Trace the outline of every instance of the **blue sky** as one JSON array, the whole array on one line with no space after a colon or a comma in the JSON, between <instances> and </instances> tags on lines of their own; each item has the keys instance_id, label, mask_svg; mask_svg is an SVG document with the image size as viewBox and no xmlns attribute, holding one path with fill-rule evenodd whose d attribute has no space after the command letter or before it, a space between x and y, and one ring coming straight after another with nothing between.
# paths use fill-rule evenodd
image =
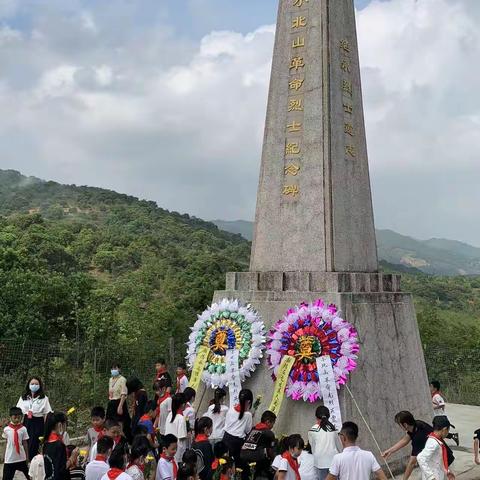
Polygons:
<instances>
[{"instance_id":1,"label":"blue sky","mask_svg":"<svg viewBox=\"0 0 480 480\"><path fill-rule=\"evenodd\" d=\"M253 219L273 45L277 0L0 0L0 168L14 168L25 174L66 183L103 187L155 201L162 207L208 219ZM389 228L418 238L445 237L467 241L480 246L480 222L476 221L480 201L478 152L480 148L480 95L477 84L480 73L480 0L359 0L356 7L367 137L376 223L379 228Z\"/></svg>"}]
</instances>

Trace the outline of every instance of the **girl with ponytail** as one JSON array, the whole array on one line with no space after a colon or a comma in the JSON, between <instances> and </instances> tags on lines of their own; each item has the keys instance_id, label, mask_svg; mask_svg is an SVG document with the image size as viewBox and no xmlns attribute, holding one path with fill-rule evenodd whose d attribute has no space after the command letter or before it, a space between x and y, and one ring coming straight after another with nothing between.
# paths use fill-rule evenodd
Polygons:
<instances>
[{"instance_id":1,"label":"girl with ponytail","mask_svg":"<svg viewBox=\"0 0 480 480\"><path fill-rule=\"evenodd\" d=\"M342 446L337 432L334 425L330 421L330 412L328 408L324 406L319 406L316 410L316 424L314 424L308 433L308 439L314 458L314 463L318 474L317 476L318 480L326 480L329 470L332 463L334 455L342 451Z\"/></svg>"},{"instance_id":2,"label":"girl with ponytail","mask_svg":"<svg viewBox=\"0 0 480 480\"><path fill-rule=\"evenodd\" d=\"M242 469L242 480L247 480L250 476L249 466L241 460L240 455L241 449L246 437L252 429L253 425L253 418L250 409L253 403L253 394L251 390L247 389L241 389L239 396L239 403L227 411L225 422L225 433L222 441L227 445L230 455L234 458L236 466Z\"/></svg>"},{"instance_id":3,"label":"girl with ponytail","mask_svg":"<svg viewBox=\"0 0 480 480\"><path fill-rule=\"evenodd\" d=\"M223 439L225 426L225 421L226 415L228 411L228 407L224 403L226 396L226 391L222 388L217 388L214 394L214 398L212 402L204 416L210 418L213 424L213 428L212 433L210 437L210 442L213 446L217 443Z\"/></svg>"},{"instance_id":4,"label":"girl with ponytail","mask_svg":"<svg viewBox=\"0 0 480 480\"><path fill-rule=\"evenodd\" d=\"M187 448L188 436L186 419L183 414L186 404L186 400L184 394L180 393L172 396L172 411L167 415L165 430L165 435L173 434L177 439L177 451L175 455L175 459L177 463L181 462L183 454Z\"/></svg>"}]
</instances>

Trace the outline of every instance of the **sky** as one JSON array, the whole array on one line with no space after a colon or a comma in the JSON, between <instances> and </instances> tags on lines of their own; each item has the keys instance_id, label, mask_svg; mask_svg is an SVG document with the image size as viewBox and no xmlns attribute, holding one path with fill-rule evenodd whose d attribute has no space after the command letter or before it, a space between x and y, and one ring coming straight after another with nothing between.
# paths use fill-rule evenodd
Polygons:
<instances>
[{"instance_id":1,"label":"sky","mask_svg":"<svg viewBox=\"0 0 480 480\"><path fill-rule=\"evenodd\" d=\"M103 187L155 201L162 207L208 219L253 219L274 35L277 0L67 0L0 0L0 169L14 168L25 174L66 183ZM477 212L480 201L480 91L477 86L480 75L480 2L476 0L359 0L356 5L367 135L376 225L418 238L445 237L480 245L480 223Z\"/></svg>"}]
</instances>

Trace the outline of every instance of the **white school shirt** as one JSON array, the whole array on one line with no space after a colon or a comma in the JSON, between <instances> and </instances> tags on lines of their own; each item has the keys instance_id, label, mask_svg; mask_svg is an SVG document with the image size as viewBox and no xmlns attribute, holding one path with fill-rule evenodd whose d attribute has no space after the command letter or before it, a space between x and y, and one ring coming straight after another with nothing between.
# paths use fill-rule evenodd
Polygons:
<instances>
[{"instance_id":1,"label":"white school shirt","mask_svg":"<svg viewBox=\"0 0 480 480\"><path fill-rule=\"evenodd\" d=\"M229 408L226 414L225 423L225 432L235 437L240 438L245 438L249 434L252 429L253 425L253 421L252 414L248 411L244 413L242 419L239 419L239 413L233 408Z\"/></svg>"},{"instance_id":2,"label":"white school shirt","mask_svg":"<svg viewBox=\"0 0 480 480\"><path fill-rule=\"evenodd\" d=\"M191 430L194 430L196 417L196 411L190 403L187 403L186 407L183 413L183 414L185 418L188 423Z\"/></svg>"},{"instance_id":3,"label":"white school shirt","mask_svg":"<svg viewBox=\"0 0 480 480\"><path fill-rule=\"evenodd\" d=\"M18 401L16 406L21 409L24 415L27 415L30 410L33 417L44 417L49 413L53 412L48 397L40 398L36 397L36 399L30 396L24 400L21 396Z\"/></svg>"},{"instance_id":4,"label":"white school shirt","mask_svg":"<svg viewBox=\"0 0 480 480\"><path fill-rule=\"evenodd\" d=\"M280 459L278 463L278 467L277 471L282 472L286 472L285 480L296 480L296 476L295 472L291 467L287 459L280 457Z\"/></svg>"},{"instance_id":5,"label":"white school shirt","mask_svg":"<svg viewBox=\"0 0 480 480\"><path fill-rule=\"evenodd\" d=\"M85 480L99 480L107 473L110 468L107 462L98 460L91 460L87 465L85 471ZM96 448L96 443L95 446Z\"/></svg>"},{"instance_id":6,"label":"white school shirt","mask_svg":"<svg viewBox=\"0 0 480 480\"><path fill-rule=\"evenodd\" d=\"M4 463L8 464L26 461L26 453L23 446L23 441L29 440L29 436L26 427L22 426L18 431L18 436L20 449L20 453L17 453L14 442L14 430L10 426L6 426L2 434L2 438L6 439L6 447Z\"/></svg>"},{"instance_id":7,"label":"white school shirt","mask_svg":"<svg viewBox=\"0 0 480 480\"><path fill-rule=\"evenodd\" d=\"M189 386L189 382L187 376L185 375L183 375L179 380L177 376L177 386L176 393L183 393L188 386Z\"/></svg>"},{"instance_id":8,"label":"white school shirt","mask_svg":"<svg viewBox=\"0 0 480 480\"><path fill-rule=\"evenodd\" d=\"M314 461L314 456L310 453L305 450L304 449L298 459L299 465L299 472L301 480L317 480L318 476L315 466Z\"/></svg>"},{"instance_id":9,"label":"white school shirt","mask_svg":"<svg viewBox=\"0 0 480 480\"><path fill-rule=\"evenodd\" d=\"M209 438L212 440L221 440L223 437L225 429L225 425L226 415L229 409L226 405L221 405L219 414L213 412L215 405L211 405L208 409L204 416L208 417L212 420L213 426L212 433Z\"/></svg>"},{"instance_id":10,"label":"white school shirt","mask_svg":"<svg viewBox=\"0 0 480 480\"><path fill-rule=\"evenodd\" d=\"M173 434L177 439L177 451L175 455L175 460L179 463L181 462L183 454L187 448L187 431L186 420L184 416L180 414L176 414L173 424L171 421L172 417L172 412L170 412L167 417L165 432L166 435Z\"/></svg>"},{"instance_id":11,"label":"white school shirt","mask_svg":"<svg viewBox=\"0 0 480 480\"><path fill-rule=\"evenodd\" d=\"M28 473L31 479L32 480L45 480L44 458L42 454L38 454L30 461L29 469Z\"/></svg>"},{"instance_id":12,"label":"white school shirt","mask_svg":"<svg viewBox=\"0 0 480 480\"><path fill-rule=\"evenodd\" d=\"M271 466L273 470L278 471L280 464L283 459L281 455L277 455L274 459L271 465Z\"/></svg>"},{"instance_id":13,"label":"white school shirt","mask_svg":"<svg viewBox=\"0 0 480 480\"><path fill-rule=\"evenodd\" d=\"M447 480L447 473L444 468L442 447L440 441L434 438L430 437L427 440L424 450L417 456L417 462L422 473L422 480Z\"/></svg>"},{"instance_id":14,"label":"white school shirt","mask_svg":"<svg viewBox=\"0 0 480 480\"><path fill-rule=\"evenodd\" d=\"M125 473L129 474L132 478L134 480L144 480L144 475L143 473L137 465L133 465L126 469Z\"/></svg>"},{"instance_id":15,"label":"white school shirt","mask_svg":"<svg viewBox=\"0 0 480 480\"><path fill-rule=\"evenodd\" d=\"M445 415L445 401L441 395L437 393L432 398L432 402L434 406L438 406L439 408L434 409L434 416L441 416Z\"/></svg>"},{"instance_id":16,"label":"white school shirt","mask_svg":"<svg viewBox=\"0 0 480 480\"><path fill-rule=\"evenodd\" d=\"M97 443L95 443L91 448L89 452L88 461L89 462L93 462L97 455Z\"/></svg>"},{"instance_id":17,"label":"white school shirt","mask_svg":"<svg viewBox=\"0 0 480 480\"><path fill-rule=\"evenodd\" d=\"M160 405L159 422L159 428L161 435L165 435L166 422L167 420L168 415L171 411L172 400L171 397L169 397L163 401Z\"/></svg>"},{"instance_id":18,"label":"white school shirt","mask_svg":"<svg viewBox=\"0 0 480 480\"><path fill-rule=\"evenodd\" d=\"M132 480L132 477L126 473L124 472L123 472L115 479L118 480ZM110 480L106 472L101 478L101 480ZM110 468L109 469L110 471Z\"/></svg>"},{"instance_id":19,"label":"white school shirt","mask_svg":"<svg viewBox=\"0 0 480 480\"><path fill-rule=\"evenodd\" d=\"M329 469L332 463L334 456L342 451L341 443L336 430L331 432L323 430L318 424L314 424L308 433L308 441L311 447L313 456L314 456L315 467L319 469Z\"/></svg>"},{"instance_id":20,"label":"white school shirt","mask_svg":"<svg viewBox=\"0 0 480 480\"><path fill-rule=\"evenodd\" d=\"M174 474L173 461L169 461L161 457L160 458L157 466L156 475L156 480L165 480L169 479L174 480Z\"/></svg>"},{"instance_id":21,"label":"white school shirt","mask_svg":"<svg viewBox=\"0 0 480 480\"><path fill-rule=\"evenodd\" d=\"M331 466L329 470L330 474L340 478L340 480L370 480L371 474L380 470L380 466L372 453L361 449L357 446L350 447L346 447L342 453L335 455Z\"/></svg>"}]
</instances>

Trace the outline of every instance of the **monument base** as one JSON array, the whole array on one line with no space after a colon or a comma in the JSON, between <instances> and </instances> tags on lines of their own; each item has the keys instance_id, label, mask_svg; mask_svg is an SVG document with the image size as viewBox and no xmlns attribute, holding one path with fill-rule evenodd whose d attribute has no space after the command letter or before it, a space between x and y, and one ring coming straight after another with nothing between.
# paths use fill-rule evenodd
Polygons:
<instances>
[{"instance_id":1,"label":"monument base","mask_svg":"<svg viewBox=\"0 0 480 480\"><path fill-rule=\"evenodd\" d=\"M410 410L416 418L430 422L433 414L423 353L411 294L400 292L400 276L374 273L286 272L246 272L227 274L227 286L225 291L217 291L214 295L215 302L225 298L234 298L251 305L259 312L268 330L292 306L322 298L326 302L336 304L346 320L354 325L358 331L361 348L357 368L349 378L348 385L381 448L386 449L394 444L403 434L394 421L394 415L401 410ZM313 404L302 401L294 401L285 397L275 428L277 435L300 433L306 439L308 430L315 422L315 409L321 402ZM358 424L361 432L360 443L362 447L370 450L379 458L379 452L348 392L343 387L339 392L343 421L350 420ZM267 363L263 362L243 386L252 390L254 394L263 396L258 415L270 405L274 386ZM199 412L206 410L211 395L207 394L202 402ZM404 458L394 457L397 465L410 454L408 447L401 452Z\"/></svg>"}]
</instances>

